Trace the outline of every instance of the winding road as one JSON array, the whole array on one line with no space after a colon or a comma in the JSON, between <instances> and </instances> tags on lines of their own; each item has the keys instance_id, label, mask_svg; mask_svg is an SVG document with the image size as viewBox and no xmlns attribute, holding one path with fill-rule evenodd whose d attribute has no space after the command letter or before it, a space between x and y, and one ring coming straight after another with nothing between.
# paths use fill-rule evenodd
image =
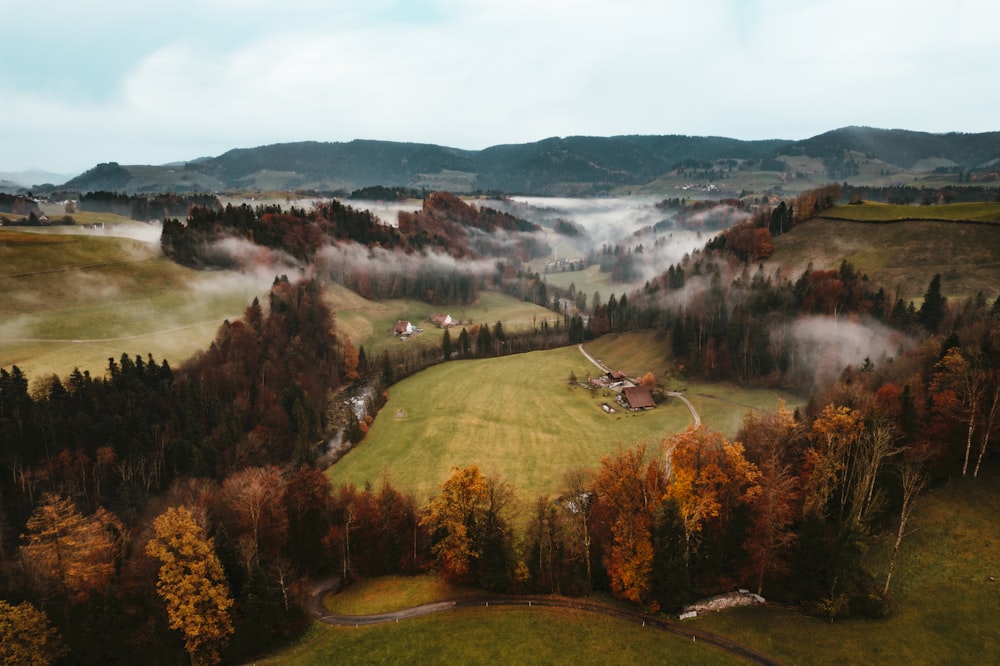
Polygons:
<instances>
[{"instance_id":1,"label":"winding road","mask_svg":"<svg viewBox=\"0 0 1000 666\"><path fill-rule=\"evenodd\" d=\"M442 601L384 613L359 616L348 616L329 613L322 603L326 594L339 590L339 577L314 580L307 589L306 612L317 621L333 626L356 627L398 622L404 620L450 610L467 608L508 606L560 608L600 614L651 627L713 645L755 664L770 666L780 666L780 662L745 645L722 636L683 625L662 617L588 601L546 596L499 595Z\"/></svg>"},{"instance_id":2,"label":"winding road","mask_svg":"<svg viewBox=\"0 0 1000 666\"><path fill-rule=\"evenodd\" d=\"M691 413L694 423L694 427L698 428L701 424L700 416L694 406L682 393L674 391L667 391L666 395L677 398L685 404ZM582 343L578 345L579 351L594 365L604 373L610 372L609 368L589 354L584 348Z\"/></svg>"},{"instance_id":3,"label":"winding road","mask_svg":"<svg viewBox=\"0 0 1000 666\"><path fill-rule=\"evenodd\" d=\"M497 606L512 606L562 608L600 614L651 627L713 645L752 663L770 666L779 666L780 662L745 645L722 636L690 627L662 617L588 601L549 596L499 595L441 601L383 613L358 616L352 616L330 613L322 602L326 595L339 590L340 584L339 576L313 580L306 590L305 608L308 614L317 621L329 625L347 627L357 627L389 623L456 609ZM670 391L667 395L678 398L687 405L696 427L701 426L701 420L695 408L682 393ZM610 370L589 354L580 343L578 350L594 365L605 373Z\"/></svg>"}]
</instances>

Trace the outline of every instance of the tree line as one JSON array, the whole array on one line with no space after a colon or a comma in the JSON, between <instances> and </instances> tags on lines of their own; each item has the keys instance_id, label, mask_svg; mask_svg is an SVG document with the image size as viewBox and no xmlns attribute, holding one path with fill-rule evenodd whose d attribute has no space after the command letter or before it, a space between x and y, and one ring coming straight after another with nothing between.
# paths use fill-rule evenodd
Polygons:
<instances>
[{"instance_id":1,"label":"tree line","mask_svg":"<svg viewBox=\"0 0 1000 666\"><path fill-rule=\"evenodd\" d=\"M169 663L185 652L196 663L249 658L297 634L306 623L295 602L303 579L319 572L337 572L346 578L434 570L449 581L477 584L489 590L570 594L604 590L649 610L672 610L697 597L742 585L832 619L847 614L879 616L891 611L891 578L920 489L952 474L975 478L990 456L1000 414L1000 302L979 297L955 304L942 296L940 276L932 280L919 310L875 289L846 262L837 271L806 271L795 281L751 267L724 237L634 293L592 299L593 312L513 334L498 323L466 328L440 346L373 357L338 339L317 283L276 280L265 308L255 301L240 320L222 325L211 347L177 369L148 357L112 359L103 379L79 372L30 382L19 369L0 370L0 439L6 472L0 479L0 573L3 583L2 626L28 630L0 647L53 662L70 650L75 663L129 661L141 650L153 662ZM657 328L685 374L775 385L812 385L810 401L801 410L749 414L734 440L702 427L629 448L567 474L558 497L537 497L525 513L507 483L471 467L455 470L426 505L390 485L335 488L310 464L329 424L330 393L352 381L372 381L377 409L391 383L428 365L463 357L497 355L640 328ZM861 358L825 382L803 369L791 338L773 332L805 313L872 318L903 328L914 341L890 358ZM884 579L874 579L864 557L878 533L895 534ZM764 228L774 221L774 211L762 211L751 228Z\"/></svg>"}]
</instances>

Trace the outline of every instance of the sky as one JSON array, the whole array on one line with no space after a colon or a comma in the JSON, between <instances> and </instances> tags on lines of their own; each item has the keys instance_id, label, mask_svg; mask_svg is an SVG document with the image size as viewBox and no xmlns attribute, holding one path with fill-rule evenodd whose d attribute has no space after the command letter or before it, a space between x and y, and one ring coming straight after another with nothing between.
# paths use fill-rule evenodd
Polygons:
<instances>
[{"instance_id":1,"label":"sky","mask_svg":"<svg viewBox=\"0 0 1000 666\"><path fill-rule=\"evenodd\" d=\"M800 139L851 124L939 132L1000 131L1000 4L989 0L679 0L337 0L0 0L0 172L38 169L74 175L99 163L162 164L279 142L372 139L431 143L466 149L576 135L665 134Z\"/></svg>"}]
</instances>

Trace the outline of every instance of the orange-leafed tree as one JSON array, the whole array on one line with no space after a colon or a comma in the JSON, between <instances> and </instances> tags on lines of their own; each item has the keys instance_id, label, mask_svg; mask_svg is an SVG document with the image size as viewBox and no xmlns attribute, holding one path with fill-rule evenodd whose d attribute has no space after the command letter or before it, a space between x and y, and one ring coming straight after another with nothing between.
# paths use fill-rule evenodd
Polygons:
<instances>
[{"instance_id":1,"label":"orange-leafed tree","mask_svg":"<svg viewBox=\"0 0 1000 666\"><path fill-rule=\"evenodd\" d=\"M359 368L360 358L358 349L353 344L349 338L345 336L343 348L343 375L345 380L349 382L357 381L360 377Z\"/></svg>"},{"instance_id":2,"label":"orange-leafed tree","mask_svg":"<svg viewBox=\"0 0 1000 666\"><path fill-rule=\"evenodd\" d=\"M602 516L611 536L610 544L605 544L602 560L610 578L613 593L620 598L642 604L648 602L652 588L652 578L654 554L652 535L656 514L663 491L663 474L658 458L650 463L646 459L646 445L643 443L631 449L620 449L613 455L604 457L594 477L594 485L600 505L597 513Z\"/></svg>"},{"instance_id":3,"label":"orange-leafed tree","mask_svg":"<svg viewBox=\"0 0 1000 666\"><path fill-rule=\"evenodd\" d=\"M718 534L724 531L734 511L741 505L750 502L758 492L759 469L745 458L742 443L729 441L723 434L710 430L704 426L691 427L669 438L664 442L667 482L664 499L675 501L683 526L685 542L685 563L689 564L701 541L703 529L712 522Z\"/></svg>"},{"instance_id":4,"label":"orange-leafed tree","mask_svg":"<svg viewBox=\"0 0 1000 666\"><path fill-rule=\"evenodd\" d=\"M760 415L750 412L745 419L739 435L746 443L748 458L752 459L759 469L758 491L750 502L750 521L743 547L749 558L745 573L748 580L753 582L758 594L763 594L764 578L786 572L789 567L787 556L797 539L794 524L801 511L798 479L790 460L797 451L795 443L799 438L799 428L794 416L785 406L783 402L779 402L776 412Z\"/></svg>"},{"instance_id":5,"label":"orange-leafed tree","mask_svg":"<svg viewBox=\"0 0 1000 666\"><path fill-rule=\"evenodd\" d=\"M92 516L85 516L78 511L72 500L52 494L46 494L41 503L28 519L22 549L22 559L32 579L40 586L52 590L71 603L83 601L91 591L105 587L114 576L125 538L125 528L119 519L101 507Z\"/></svg>"},{"instance_id":6,"label":"orange-leafed tree","mask_svg":"<svg viewBox=\"0 0 1000 666\"><path fill-rule=\"evenodd\" d=\"M145 552L161 562L156 589L165 602L170 628L181 631L190 660L195 666L219 663L221 650L233 632L231 613L233 602L221 564L215 552L213 539L206 537L204 530L189 509L182 507L168 509L154 520L154 535L146 546Z\"/></svg>"}]
</instances>

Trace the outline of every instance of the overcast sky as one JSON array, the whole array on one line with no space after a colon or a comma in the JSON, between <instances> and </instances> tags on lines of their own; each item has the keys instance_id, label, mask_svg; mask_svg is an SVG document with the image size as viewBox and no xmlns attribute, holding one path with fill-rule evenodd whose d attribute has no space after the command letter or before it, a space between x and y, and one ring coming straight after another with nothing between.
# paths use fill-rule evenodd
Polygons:
<instances>
[{"instance_id":1,"label":"overcast sky","mask_svg":"<svg viewBox=\"0 0 1000 666\"><path fill-rule=\"evenodd\" d=\"M674 134L800 139L850 124L940 132L1000 131L1000 5L990 0L812 0L95 0L0 0L0 172L37 168L74 175L100 162L157 164L219 154L229 149L296 140L347 141L358 138L436 143L469 150L567 135Z\"/></svg>"}]
</instances>

